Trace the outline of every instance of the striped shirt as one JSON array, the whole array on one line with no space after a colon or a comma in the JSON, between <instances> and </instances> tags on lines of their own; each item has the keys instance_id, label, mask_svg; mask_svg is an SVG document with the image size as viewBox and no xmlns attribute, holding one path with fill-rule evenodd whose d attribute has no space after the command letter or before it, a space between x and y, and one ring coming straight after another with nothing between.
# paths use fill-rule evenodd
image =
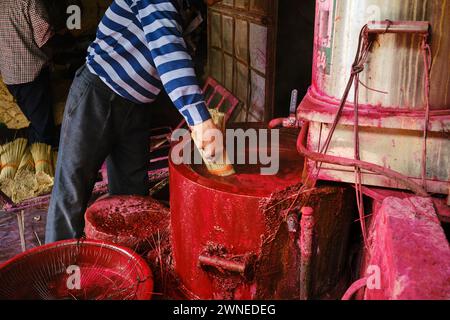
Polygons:
<instances>
[{"instance_id":1,"label":"striped shirt","mask_svg":"<svg viewBox=\"0 0 450 320\"><path fill-rule=\"evenodd\" d=\"M166 91L174 104L190 125L197 125L211 118L205 104L203 95L198 83L191 58L187 51L179 21L179 15L176 7L175 0L114 0L102 20L97 31L97 38L90 46L87 59L87 65L90 71L98 76L117 94L136 103L150 103L154 101L164 86Z\"/></svg>"}]
</instances>

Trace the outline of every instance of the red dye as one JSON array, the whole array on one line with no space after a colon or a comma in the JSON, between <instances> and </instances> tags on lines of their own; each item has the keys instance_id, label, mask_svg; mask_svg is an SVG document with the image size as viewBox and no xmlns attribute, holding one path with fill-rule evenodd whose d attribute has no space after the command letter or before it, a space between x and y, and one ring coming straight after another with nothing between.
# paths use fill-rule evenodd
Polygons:
<instances>
[{"instance_id":1,"label":"red dye","mask_svg":"<svg viewBox=\"0 0 450 320\"><path fill-rule=\"evenodd\" d=\"M364 299L371 300L383 299L396 300L450 300L450 247L436 215L432 200L428 198L411 197L403 199L393 197L389 197L376 205L372 225L370 231L371 245L369 249L366 266L378 266L381 270L381 287L370 290L366 290ZM374 276L370 272L362 276Z\"/></svg>"},{"instance_id":2,"label":"red dye","mask_svg":"<svg viewBox=\"0 0 450 320\"><path fill-rule=\"evenodd\" d=\"M153 199L148 197L130 196L117 196L105 198L97 202L88 209L86 213L86 224L85 233L88 238L100 240L106 240L132 248L136 248L147 243L151 244L153 236L160 230L164 230L169 225L169 216L168 209Z\"/></svg>"},{"instance_id":3,"label":"red dye","mask_svg":"<svg viewBox=\"0 0 450 320\"><path fill-rule=\"evenodd\" d=\"M219 191L234 193L251 196L266 197L273 193L287 188L298 183L302 174L303 168L303 160L292 146L293 139L295 139L295 134L291 135L292 131L284 131L280 138L279 160L279 168L275 175L262 175L261 170L271 165L252 164L242 165L233 165L237 174L226 177L219 177L210 174L204 165L192 165L191 168L195 171L196 175L191 176L196 182L209 188L213 188ZM246 151L246 160L250 158L249 153L254 156L258 154L259 150Z\"/></svg>"}]
</instances>

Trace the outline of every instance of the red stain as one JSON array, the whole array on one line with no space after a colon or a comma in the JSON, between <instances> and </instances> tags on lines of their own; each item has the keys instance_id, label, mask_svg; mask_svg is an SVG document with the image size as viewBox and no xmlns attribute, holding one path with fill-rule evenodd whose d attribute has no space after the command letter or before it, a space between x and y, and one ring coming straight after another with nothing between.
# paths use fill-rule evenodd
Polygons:
<instances>
[{"instance_id":1,"label":"red stain","mask_svg":"<svg viewBox=\"0 0 450 320\"><path fill-rule=\"evenodd\" d=\"M158 231L166 228L169 222L169 217L168 210L154 199L148 197L130 196L116 196L103 199L93 204L87 211L85 216L86 224L85 231L87 238L91 239L108 241L135 249L143 246L150 245L153 239L152 238Z\"/></svg>"},{"instance_id":2,"label":"red stain","mask_svg":"<svg viewBox=\"0 0 450 320\"><path fill-rule=\"evenodd\" d=\"M433 202L430 198L411 197L403 199L388 196L382 203L378 202L375 208L376 212L371 228L371 235L370 258L367 265L378 266L381 270L381 288L375 289L366 288L365 299L388 299L411 300L450 300L450 248L433 206Z\"/></svg>"}]
</instances>

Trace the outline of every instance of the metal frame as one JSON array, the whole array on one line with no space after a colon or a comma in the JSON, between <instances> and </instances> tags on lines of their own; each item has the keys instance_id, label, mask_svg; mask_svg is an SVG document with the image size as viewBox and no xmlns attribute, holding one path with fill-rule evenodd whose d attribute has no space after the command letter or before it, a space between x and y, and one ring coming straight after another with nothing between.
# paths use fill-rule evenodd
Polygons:
<instances>
[{"instance_id":1,"label":"metal frame","mask_svg":"<svg viewBox=\"0 0 450 320\"><path fill-rule=\"evenodd\" d=\"M230 104L230 108L226 112L226 122L230 119L235 110L239 104L239 100L235 96L212 77L208 77L204 86L203 91L206 99L205 103L208 108L213 109L221 110L225 103L227 102ZM214 99L218 94L222 97L216 107L211 105ZM184 119L175 129L179 129L185 126L186 122ZM207 93L210 88L212 89L212 93L208 96Z\"/></svg>"}]
</instances>

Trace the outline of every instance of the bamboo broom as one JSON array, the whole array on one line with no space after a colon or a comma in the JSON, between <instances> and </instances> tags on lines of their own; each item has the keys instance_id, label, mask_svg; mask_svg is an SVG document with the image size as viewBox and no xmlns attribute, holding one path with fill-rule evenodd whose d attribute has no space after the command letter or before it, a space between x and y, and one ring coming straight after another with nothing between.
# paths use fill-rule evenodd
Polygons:
<instances>
[{"instance_id":1,"label":"bamboo broom","mask_svg":"<svg viewBox=\"0 0 450 320\"><path fill-rule=\"evenodd\" d=\"M41 143L36 143L31 146L31 152L35 165L36 174L43 173L51 177L53 176L53 157L52 153L51 146Z\"/></svg>"},{"instance_id":2,"label":"bamboo broom","mask_svg":"<svg viewBox=\"0 0 450 320\"><path fill-rule=\"evenodd\" d=\"M54 182L53 178L54 174L53 165L53 153L50 146L42 143L36 143L31 146L31 151L35 164L36 172L35 176L37 181L38 187L35 193L36 196L46 194L51 191Z\"/></svg>"},{"instance_id":3,"label":"bamboo broom","mask_svg":"<svg viewBox=\"0 0 450 320\"><path fill-rule=\"evenodd\" d=\"M19 203L25 200L27 200L36 196L36 192L39 187L38 182L35 175L34 164L30 150L28 148L23 157L20 165L13 182L11 186L11 198L14 203Z\"/></svg>"},{"instance_id":4,"label":"bamboo broom","mask_svg":"<svg viewBox=\"0 0 450 320\"><path fill-rule=\"evenodd\" d=\"M229 160L228 155L224 147L222 154L216 155L216 160L210 160L206 158L203 151L199 148L194 136L193 137L194 143L195 143L202 157L209 172L214 175L224 177L229 176L235 174L235 171ZM224 134L226 129L226 123L225 114L218 111L219 110L211 109L209 111L211 115L213 121L219 130Z\"/></svg>"},{"instance_id":5,"label":"bamboo broom","mask_svg":"<svg viewBox=\"0 0 450 320\"><path fill-rule=\"evenodd\" d=\"M25 151L21 161L18 168L18 172L25 170L29 170L34 172L35 167L33 158L31 153L30 148L26 148L26 151Z\"/></svg>"},{"instance_id":6,"label":"bamboo broom","mask_svg":"<svg viewBox=\"0 0 450 320\"><path fill-rule=\"evenodd\" d=\"M0 181L8 179L14 179L15 175L17 171L23 156L27 145L27 139L19 138L7 144L2 147L1 157L2 169L0 175Z\"/></svg>"}]
</instances>

